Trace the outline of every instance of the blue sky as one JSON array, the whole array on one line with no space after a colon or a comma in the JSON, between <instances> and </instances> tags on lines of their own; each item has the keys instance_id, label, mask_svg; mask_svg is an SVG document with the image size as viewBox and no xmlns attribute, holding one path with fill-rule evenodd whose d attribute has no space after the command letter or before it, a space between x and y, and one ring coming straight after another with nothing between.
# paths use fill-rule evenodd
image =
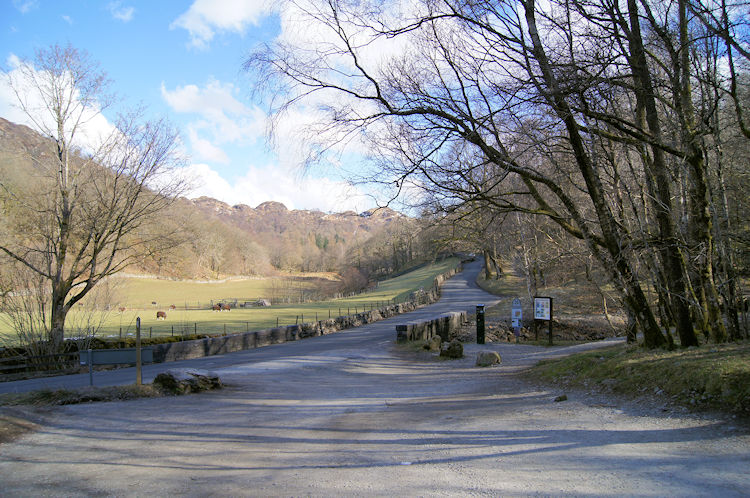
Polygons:
<instances>
[{"instance_id":1,"label":"blue sky","mask_svg":"<svg viewBox=\"0 0 750 498\"><path fill-rule=\"evenodd\" d=\"M113 81L113 88L122 99L122 106L144 105L150 117L166 116L180 130L189 162L188 171L196 180L191 196L209 195L231 204L247 204L253 207L267 200L283 202L289 209L320 209L324 211L365 210L374 206L373 200L346 185L336 167L314 170L302 176L292 136L279 135L277 150L268 147L265 136L267 118L263 104L252 100L252 76L241 69L243 60L257 44L275 39L282 31L279 14L272 12L274 3L261 0L127 1L0 0L0 64L3 71L12 71L14 58L33 58L34 51L56 43L86 50ZM0 90L0 116L15 122L24 122L20 113L11 107L8 92Z\"/></svg>"}]
</instances>

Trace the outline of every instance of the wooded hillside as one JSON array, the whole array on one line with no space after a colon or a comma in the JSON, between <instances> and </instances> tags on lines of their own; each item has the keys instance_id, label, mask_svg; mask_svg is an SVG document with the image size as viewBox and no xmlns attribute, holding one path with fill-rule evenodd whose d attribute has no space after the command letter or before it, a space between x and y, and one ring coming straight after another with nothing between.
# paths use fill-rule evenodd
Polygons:
<instances>
[{"instance_id":1,"label":"wooded hillside","mask_svg":"<svg viewBox=\"0 0 750 498\"><path fill-rule=\"evenodd\" d=\"M288 271L321 272L340 272L351 287L364 286L367 277L385 274L407 265L413 260L426 257L428 248L420 242L418 221L386 207L362 212L325 213L320 211L291 210L279 202L263 202L254 208L246 205L231 206L215 199L204 197L193 199L182 197L149 230L169 234L171 243L161 244L128 268L129 272L181 278L214 278L231 275L266 275ZM18 187L26 188L38 180L39 166L47 154L53 154L53 143L29 128L0 118L0 180L7 193Z\"/></svg>"}]
</instances>

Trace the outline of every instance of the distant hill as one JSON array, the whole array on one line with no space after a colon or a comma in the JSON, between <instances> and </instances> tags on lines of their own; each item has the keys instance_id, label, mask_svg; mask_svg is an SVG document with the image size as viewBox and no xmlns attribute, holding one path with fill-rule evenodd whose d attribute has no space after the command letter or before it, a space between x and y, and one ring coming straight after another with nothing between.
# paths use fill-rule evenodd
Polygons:
<instances>
[{"instance_id":1,"label":"distant hill","mask_svg":"<svg viewBox=\"0 0 750 498\"><path fill-rule=\"evenodd\" d=\"M405 244L395 243L403 236L413 237L415 220L388 208L373 209L363 212L324 213L320 211L290 210L279 202L263 202L254 208L243 204L231 206L208 196L194 199L181 198L158 222L163 233L175 233L175 244L171 250L155 252L141 261L138 267L128 270L174 277L193 278L237 275L270 274L281 271L342 271L353 264L361 268L367 259L373 257L398 259L397 250ZM34 181L34 172L47 155L54 153L52 142L29 128L0 118L0 182L13 185ZM373 267L382 267L384 263L378 262Z\"/></svg>"}]
</instances>

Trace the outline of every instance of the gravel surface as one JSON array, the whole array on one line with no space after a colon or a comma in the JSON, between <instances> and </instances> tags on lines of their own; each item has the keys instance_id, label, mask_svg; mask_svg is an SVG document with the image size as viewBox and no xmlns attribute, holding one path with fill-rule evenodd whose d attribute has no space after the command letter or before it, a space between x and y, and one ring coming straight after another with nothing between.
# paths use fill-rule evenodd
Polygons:
<instances>
[{"instance_id":1,"label":"gravel surface","mask_svg":"<svg viewBox=\"0 0 750 498\"><path fill-rule=\"evenodd\" d=\"M622 401L611 397L535 386L518 373L540 359L606 344L548 348L509 344L466 345L465 359L444 362L395 347L392 324L386 337L364 330L304 341L320 345L311 350L296 349L299 343L271 347L267 353L215 365L227 389L187 396L65 406L40 416L36 430L0 446L0 492L1 496L205 495L314 496L349 495L404 496L605 495L744 496L750 489L750 429L734 421L671 411L656 405ZM503 365L481 369L473 366L477 351L497 350L503 358ZM375 334L377 340L362 348L358 334ZM555 403L555 398L565 392L569 400Z\"/></svg>"}]
</instances>

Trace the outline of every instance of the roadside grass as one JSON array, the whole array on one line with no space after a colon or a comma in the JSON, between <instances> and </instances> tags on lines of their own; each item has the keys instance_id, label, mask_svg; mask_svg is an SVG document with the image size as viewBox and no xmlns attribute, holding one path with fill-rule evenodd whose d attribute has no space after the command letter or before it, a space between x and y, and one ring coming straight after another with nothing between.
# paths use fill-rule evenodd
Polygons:
<instances>
[{"instance_id":1,"label":"roadside grass","mask_svg":"<svg viewBox=\"0 0 750 498\"><path fill-rule=\"evenodd\" d=\"M119 291L125 295L136 295L136 291L127 290L127 285L134 285L138 292L145 292L143 287L155 286L144 301L168 304L153 306L149 304L150 309L127 309L123 311L102 312L103 325L96 336L106 340L117 340L135 336L136 318L141 317L141 334L142 338L172 336L230 334L320 320L375 309L388 303L405 301L410 293L420 288L429 289L437 275L442 274L457 266L460 261L456 258L448 258L443 261L424 266L414 271L379 283L378 287L370 291L347 298L298 304L275 304L269 307L235 308L228 312L216 312L209 310L187 310L179 308L180 301L196 301L195 286L214 285L209 295L214 299L222 295L237 296L237 286L246 281L230 281L220 284L199 284L188 282L184 283L151 279L128 279ZM15 336L8 322L0 317L0 344L13 344ZM167 320L156 320L156 310L166 311ZM178 308L173 311L167 307L173 302ZM74 309L71 313L71 322L76 320Z\"/></svg>"},{"instance_id":2,"label":"roadside grass","mask_svg":"<svg viewBox=\"0 0 750 498\"><path fill-rule=\"evenodd\" d=\"M638 346L624 344L593 352L580 353L559 359L542 361L528 372L528 377L556 385L610 392L633 398L657 397L688 408L736 413L746 417L750 416L750 341L719 345L709 344L696 348L681 349L673 351L659 350L648 350ZM602 295L588 282L571 281L564 284L543 289L538 294L554 297L554 315L575 327L595 323L604 324L603 316ZM487 319L509 320L512 297L521 298L525 318L533 316L524 279L511 275L487 281L481 273L476 283L489 292L507 297L486 312ZM612 300L608 299L610 318L617 323L624 323L622 315ZM546 329L538 341L528 341L524 343L547 346ZM574 341L563 341L555 339L555 345L579 344Z\"/></svg>"},{"instance_id":3,"label":"roadside grass","mask_svg":"<svg viewBox=\"0 0 750 498\"><path fill-rule=\"evenodd\" d=\"M149 398L166 396L164 392L150 384L139 385L132 385L101 387L88 387L76 389L63 389L53 390L47 389L21 393L10 393L0 394L0 406L33 405L39 406L50 405L65 405L92 402L127 400L139 398Z\"/></svg>"},{"instance_id":4,"label":"roadside grass","mask_svg":"<svg viewBox=\"0 0 750 498\"><path fill-rule=\"evenodd\" d=\"M559 385L607 391L632 397L649 396L665 396L673 403L697 409L720 410L750 416L750 340L736 343L710 345L673 351L657 350L648 350L635 346L621 345L593 352L580 353L561 359L542 361L528 372L530 377Z\"/></svg>"}]
</instances>

